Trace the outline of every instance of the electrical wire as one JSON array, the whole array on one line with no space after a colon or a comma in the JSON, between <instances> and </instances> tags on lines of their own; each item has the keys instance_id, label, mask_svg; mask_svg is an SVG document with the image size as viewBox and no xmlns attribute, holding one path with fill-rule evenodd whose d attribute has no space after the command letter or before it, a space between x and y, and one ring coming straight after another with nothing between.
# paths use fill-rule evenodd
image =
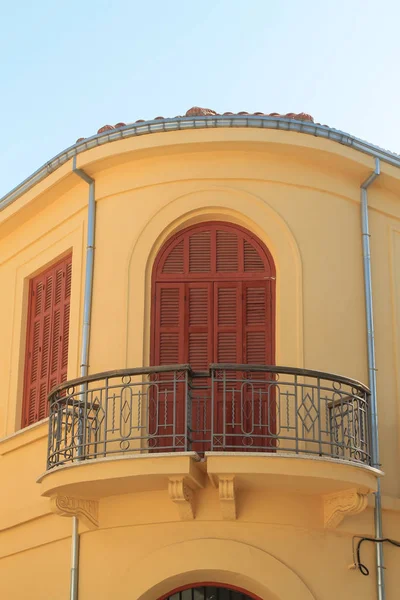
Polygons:
<instances>
[{"instance_id":1,"label":"electrical wire","mask_svg":"<svg viewBox=\"0 0 400 600\"><path fill-rule=\"evenodd\" d=\"M371 573L370 572L366 565L361 562L360 551L361 546L363 542L367 541L375 543L389 543L397 547L400 547L400 542L389 538L375 538L355 536L353 538L353 557L355 566L359 570L362 575L367 576ZM358 541L356 549L354 547L354 542L357 538L360 541Z\"/></svg>"}]
</instances>

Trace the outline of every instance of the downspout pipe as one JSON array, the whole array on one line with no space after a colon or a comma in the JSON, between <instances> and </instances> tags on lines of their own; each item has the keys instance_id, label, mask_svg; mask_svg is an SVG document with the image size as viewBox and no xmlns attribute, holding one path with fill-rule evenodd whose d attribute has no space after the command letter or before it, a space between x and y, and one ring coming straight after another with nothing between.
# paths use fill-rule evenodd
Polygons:
<instances>
[{"instance_id":1,"label":"downspout pipe","mask_svg":"<svg viewBox=\"0 0 400 600\"><path fill-rule=\"evenodd\" d=\"M90 324L92 299L94 261L95 225L95 214L96 210L95 197L95 181L81 169L76 167L76 156L73 157L73 172L86 182L89 186L87 233L86 262L85 285L82 334L81 360L80 371L80 376L85 377L88 373L88 366L90 335Z\"/></svg>"},{"instance_id":2,"label":"downspout pipe","mask_svg":"<svg viewBox=\"0 0 400 600\"><path fill-rule=\"evenodd\" d=\"M367 190L380 174L380 160L376 157L374 170L361 186L361 210L363 257L367 337L369 384L371 392L370 420L371 438L371 458L373 467L380 469L378 420L377 401L376 358L375 353L374 324L370 241L368 199ZM377 595L378 600L386 600L383 547L383 543L376 543L376 561ZM383 539L381 496L381 485L380 478L378 478L375 496L374 515L375 538Z\"/></svg>"},{"instance_id":3,"label":"downspout pipe","mask_svg":"<svg viewBox=\"0 0 400 600\"><path fill-rule=\"evenodd\" d=\"M87 224L86 270L85 277L84 305L83 310L82 339L81 353L80 376L83 377L88 374L89 360L90 332L90 327L92 299L94 264L95 224L96 211L95 194L95 181L81 169L77 168L76 163L76 155L73 158L73 172L82 179L89 185ZM75 515L72 519L71 563L70 584L70 600L78 600L79 562L79 526L78 519Z\"/></svg>"}]
</instances>

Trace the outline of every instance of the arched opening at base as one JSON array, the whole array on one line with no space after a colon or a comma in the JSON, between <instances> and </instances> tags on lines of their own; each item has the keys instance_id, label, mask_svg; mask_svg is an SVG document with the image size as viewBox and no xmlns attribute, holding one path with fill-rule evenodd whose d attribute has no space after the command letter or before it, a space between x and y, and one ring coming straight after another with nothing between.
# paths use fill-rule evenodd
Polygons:
<instances>
[{"instance_id":1,"label":"arched opening at base","mask_svg":"<svg viewBox=\"0 0 400 600\"><path fill-rule=\"evenodd\" d=\"M209 537L187 540L166 545L146 554L136 565L137 572L141 573L141 578L134 578L126 580L130 594L124 594L137 600L180 600L179 593L198 587L214 587L213 594L218 594L215 600L223 600L223 590L227 599L226 591L231 592L240 592L245 600L315 600L314 595L300 577L289 567L267 552L253 545L231 539L213 538ZM207 596L202 595L199 599L206 600ZM188 599L193 600L192 595L188 594Z\"/></svg>"},{"instance_id":2,"label":"arched opening at base","mask_svg":"<svg viewBox=\"0 0 400 600\"><path fill-rule=\"evenodd\" d=\"M228 586L216 583L202 582L204 583L193 584L173 590L166 595L162 596L159 600L262 600L262 599L242 589L235 586Z\"/></svg>"}]
</instances>

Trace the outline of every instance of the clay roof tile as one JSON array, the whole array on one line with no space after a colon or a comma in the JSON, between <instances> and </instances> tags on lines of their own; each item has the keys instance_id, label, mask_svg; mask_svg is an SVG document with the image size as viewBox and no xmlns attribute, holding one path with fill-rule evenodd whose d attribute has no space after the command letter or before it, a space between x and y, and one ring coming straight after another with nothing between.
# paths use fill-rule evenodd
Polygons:
<instances>
[{"instance_id":1,"label":"clay roof tile","mask_svg":"<svg viewBox=\"0 0 400 600\"><path fill-rule=\"evenodd\" d=\"M312 116L304 112L298 113L290 113L282 114L274 112L268 114L261 112L255 112L250 116L267 116L271 117L292 119L305 121L314 123L314 120ZM185 113L185 117L216 116L220 116L218 113L211 109L194 106ZM126 126L125 122L119 122L114 126L110 125L106 125L100 128L97 132L99 134ZM224 112L222 116L248 116L251 114L245 111L242 111L237 113L229 112ZM140 119L134 122L137 124L147 122L143 119ZM158 116L153 120L164 120L163 116ZM86 138L78 138L77 143L82 141ZM182 118L180 115L174 118Z\"/></svg>"},{"instance_id":2,"label":"clay roof tile","mask_svg":"<svg viewBox=\"0 0 400 600\"><path fill-rule=\"evenodd\" d=\"M204 108L198 107L194 106L196 107L193 107L187 111L185 116L187 117L194 116L213 116L217 115L217 113L211 109Z\"/></svg>"},{"instance_id":3,"label":"clay roof tile","mask_svg":"<svg viewBox=\"0 0 400 600\"><path fill-rule=\"evenodd\" d=\"M107 131L115 129L114 128L114 126L110 125L106 125L102 127L96 132L99 134Z\"/></svg>"}]
</instances>

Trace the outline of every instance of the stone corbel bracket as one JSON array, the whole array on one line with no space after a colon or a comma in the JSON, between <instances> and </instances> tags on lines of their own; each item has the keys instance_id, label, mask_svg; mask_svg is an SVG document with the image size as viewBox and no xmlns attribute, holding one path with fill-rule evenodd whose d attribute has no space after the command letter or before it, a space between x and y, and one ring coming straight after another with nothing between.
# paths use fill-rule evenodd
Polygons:
<instances>
[{"instance_id":1,"label":"stone corbel bracket","mask_svg":"<svg viewBox=\"0 0 400 600\"><path fill-rule=\"evenodd\" d=\"M176 504L179 513L180 519L185 521L194 519L195 515L194 504L194 491L188 484L183 475L178 477L169 477L168 490L171 500Z\"/></svg>"},{"instance_id":2,"label":"stone corbel bracket","mask_svg":"<svg viewBox=\"0 0 400 600\"><path fill-rule=\"evenodd\" d=\"M368 494L360 489L355 489L329 494L323 497L324 509L324 527L328 529L334 529L340 524L345 517L359 514L367 507L368 501Z\"/></svg>"},{"instance_id":3,"label":"stone corbel bracket","mask_svg":"<svg viewBox=\"0 0 400 600\"><path fill-rule=\"evenodd\" d=\"M235 477L232 475L220 475L218 478L219 499L223 520L237 520L237 499Z\"/></svg>"},{"instance_id":4,"label":"stone corbel bracket","mask_svg":"<svg viewBox=\"0 0 400 600\"><path fill-rule=\"evenodd\" d=\"M74 516L78 517L89 529L95 529L99 526L98 507L98 501L73 497L56 495L51 498L51 508L52 512L61 516L73 517Z\"/></svg>"}]
</instances>

